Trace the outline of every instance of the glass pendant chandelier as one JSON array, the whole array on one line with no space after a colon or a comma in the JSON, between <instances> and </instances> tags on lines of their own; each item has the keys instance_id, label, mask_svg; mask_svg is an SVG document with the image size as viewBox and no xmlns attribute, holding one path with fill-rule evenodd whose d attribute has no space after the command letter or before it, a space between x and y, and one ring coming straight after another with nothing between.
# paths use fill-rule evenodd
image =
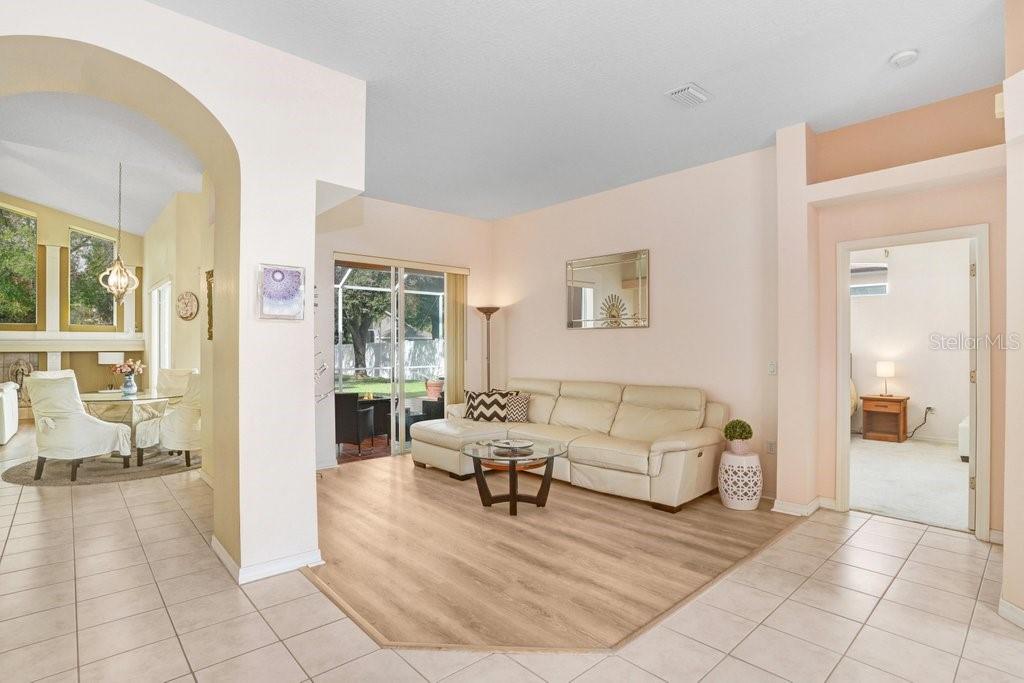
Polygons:
<instances>
[{"instance_id":1,"label":"glass pendant chandelier","mask_svg":"<svg viewBox=\"0 0 1024 683\"><path fill-rule=\"evenodd\" d=\"M135 274L124 265L120 257L122 222L122 185L123 165L119 162L118 187L118 202L117 239L113 262L99 277L100 284L112 294L117 305L123 304L126 297L138 287L139 281Z\"/></svg>"}]
</instances>

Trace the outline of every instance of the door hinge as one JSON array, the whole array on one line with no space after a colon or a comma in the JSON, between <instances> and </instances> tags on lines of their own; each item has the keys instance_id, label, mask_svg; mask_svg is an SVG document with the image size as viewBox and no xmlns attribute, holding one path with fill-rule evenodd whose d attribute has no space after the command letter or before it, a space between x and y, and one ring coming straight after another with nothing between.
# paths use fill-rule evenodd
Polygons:
<instances>
[{"instance_id":1,"label":"door hinge","mask_svg":"<svg viewBox=\"0 0 1024 683\"><path fill-rule=\"evenodd\" d=\"M976 488L976 477L972 475L969 479L969 486L970 490L975 490Z\"/></svg>"},{"instance_id":2,"label":"door hinge","mask_svg":"<svg viewBox=\"0 0 1024 683\"><path fill-rule=\"evenodd\" d=\"M977 371L972 369L970 372L969 380L970 378L970 383L975 384L976 384L977 380Z\"/></svg>"},{"instance_id":3,"label":"door hinge","mask_svg":"<svg viewBox=\"0 0 1024 683\"><path fill-rule=\"evenodd\" d=\"M973 263L970 266L969 271L970 277L976 277L977 271L977 265Z\"/></svg>"}]
</instances>

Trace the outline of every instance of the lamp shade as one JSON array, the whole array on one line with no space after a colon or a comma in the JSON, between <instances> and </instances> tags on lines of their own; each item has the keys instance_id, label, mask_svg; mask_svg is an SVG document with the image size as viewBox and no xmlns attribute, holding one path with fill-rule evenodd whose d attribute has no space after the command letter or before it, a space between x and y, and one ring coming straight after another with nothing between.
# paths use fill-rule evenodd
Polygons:
<instances>
[{"instance_id":1,"label":"lamp shade","mask_svg":"<svg viewBox=\"0 0 1024 683\"><path fill-rule=\"evenodd\" d=\"M119 365L124 363L124 352L98 352L98 365Z\"/></svg>"},{"instance_id":2,"label":"lamp shade","mask_svg":"<svg viewBox=\"0 0 1024 683\"><path fill-rule=\"evenodd\" d=\"M895 376L895 365L893 361L876 361L876 376L879 378L891 378Z\"/></svg>"}]
</instances>

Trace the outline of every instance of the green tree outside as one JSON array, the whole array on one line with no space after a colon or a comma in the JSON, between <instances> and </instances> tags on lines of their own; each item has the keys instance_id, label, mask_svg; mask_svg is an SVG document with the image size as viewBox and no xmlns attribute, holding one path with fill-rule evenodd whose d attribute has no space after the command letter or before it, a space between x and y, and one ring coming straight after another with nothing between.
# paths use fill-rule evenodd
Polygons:
<instances>
[{"instance_id":1,"label":"green tree outside","mask_svg":"<svg viewBox=\"0 0 1024 683\"><path fill-rule=\"evenodd\" d=\"M99 277L110 265L114 257L115 241L87 233L71 230L70 235L69 261L70 281L69 293L70 305L70 323L77 325L114 325L114 297L100 284Z\"/></svg>"},{"instance_id":2,"label":"green tree outside","mask_svg":"<svg viewBox=\"0 0 1024 683\"><path fill-rule=\"evenodd\" d=\"M36 219L8 209L0 208L0 323L9 324L34 324L36 320L37 229Z\"/></svg>"}]
</instances>

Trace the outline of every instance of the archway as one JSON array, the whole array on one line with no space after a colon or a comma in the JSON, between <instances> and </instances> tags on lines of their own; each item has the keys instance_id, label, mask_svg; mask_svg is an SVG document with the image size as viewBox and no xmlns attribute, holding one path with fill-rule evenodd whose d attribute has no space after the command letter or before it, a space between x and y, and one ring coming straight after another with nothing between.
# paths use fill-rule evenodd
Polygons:
<instances>
[{"instance_id":1,"label":"archway","mask_svg":"<svg viewBox=\"0 0 1024 683\"><path fill-rule=\"evenodd\" d=\"M45 91L80 93L108 100L142 113L181 139L204 164L215 192L213 375L208 378L204 415L214 414L212 444L215 495L214 548L240 583L319 561L316 529L313 359L314 338L312 281L316 214L362 191L366 83L141 1L87 7L69 0L0 6L0 95ZM256 271L261 262L305 267L309 280L303 321L260 320L256 311Z\"/></svg>"},{"instance_id":2,"label":"archway","mask_svg":"<svg viewBox=\"0 0 1024 683\"><path fill-rule=\"evenodd\" d=\"M157 122L184 142L204 164L214 187L214 220L215 226L214 271L230 276L238 271L239 195L239 168L238 153L230 136L213 114L197 99L175 82L145 65L105 49L75 41L47 37L15 36L0 38L0 59L9 67L0 74L0 97L29 92L66 92L93 96L130 108ZM237 423L237 401L224 400L237 394L237 356L231 356L231 329L225 329L212 343L212 357L203 374L203 415L218 416L210 420L209 443L204 443L207 464L216 468L217 454L237 453L237 434L224 426ZM228 454L222 461L219 473L211 476L215 489L215 535L222 544L228 539L238 538L238 501L236 477L237 467ZM214 310L230 311L237 303L237 292L226 288L214 288ZM225 328L230 326L229 315L217 319ZM237 544L232 555L238 556Z\"/></svg>"}]
</instances>

